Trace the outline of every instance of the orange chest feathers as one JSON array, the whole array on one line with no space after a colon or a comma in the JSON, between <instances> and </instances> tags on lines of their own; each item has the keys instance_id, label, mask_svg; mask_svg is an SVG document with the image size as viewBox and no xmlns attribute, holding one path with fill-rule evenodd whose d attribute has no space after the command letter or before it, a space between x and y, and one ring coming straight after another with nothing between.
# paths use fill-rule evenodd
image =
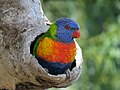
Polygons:
<instances>
[{"instance_id":1,"label":"orange chest feathers","mask_svg":"<svg viewBox=\"0 0 120 90\"><path fill-rule=\"evenodd\" d=\"M74 42L69 44L58 42L51 39L47 37L43 38L45 39L41 39L39 44L37 48L37 51L36 52L38 56L46 60L47 61L53 62L68 63L73 62L74 58L75 60L76 50L76 46Z\"/></svg>"}]
</instances>

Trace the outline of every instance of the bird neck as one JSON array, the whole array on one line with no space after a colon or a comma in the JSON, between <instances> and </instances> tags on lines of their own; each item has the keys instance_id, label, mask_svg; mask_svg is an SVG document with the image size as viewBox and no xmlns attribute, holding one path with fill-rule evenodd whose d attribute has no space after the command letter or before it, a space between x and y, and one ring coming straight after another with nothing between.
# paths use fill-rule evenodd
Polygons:
<instances>
[{"instance_id":1,"label":"bird neck","mask_svg":"<svg viewBox=\"0 0 120 90\"><path fill-rule=\"evenodd\" d=\"M41 38L43 38L48 37L54 40L56 40L57 27L56 22L53 22L53 23L48 30Z\"/></svg>"}]
</instances>

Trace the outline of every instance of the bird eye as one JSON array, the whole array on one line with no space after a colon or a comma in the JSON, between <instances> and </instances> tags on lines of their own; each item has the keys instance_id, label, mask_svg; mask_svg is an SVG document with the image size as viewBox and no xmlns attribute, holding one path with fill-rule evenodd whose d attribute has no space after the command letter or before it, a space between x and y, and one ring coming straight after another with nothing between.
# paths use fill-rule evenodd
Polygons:
<instances>
[{"instance_id":1,"label":"bird eye","mask_svg":"<svg viewBox=\"0 0 120 90\"><path fill-rule=\"evenodd\" d=\"M66 30L70 30L70 26L66 25L65 28Z\"/></svg>"}]
</instances>

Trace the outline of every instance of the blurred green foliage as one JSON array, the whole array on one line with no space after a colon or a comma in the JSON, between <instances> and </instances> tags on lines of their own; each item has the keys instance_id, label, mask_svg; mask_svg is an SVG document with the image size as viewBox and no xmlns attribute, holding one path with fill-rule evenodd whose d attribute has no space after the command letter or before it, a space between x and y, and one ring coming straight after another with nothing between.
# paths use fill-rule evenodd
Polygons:
<instances>
[{"instance_id":1,"label":"blurred green foliage","mask_svg":"<svg viewBox=\"0 0 120 90\"><path fill-rule=\"evenodd\" d=\"M81 27L80 32L81 30L81 39L76 41L80 42L79 43L79 44L83 51L83 60L84 58L82 74L79 80L73 85L69 87L64 89L65 90L120 90L120 0L42 0L42 4L45 14L48 18L49 20L53 21L57 19L58 18L64 17L68 17L73 19L79 23ZM62 90L60 89L51 89L54 90Z\"/></svg>"}]
</instances>

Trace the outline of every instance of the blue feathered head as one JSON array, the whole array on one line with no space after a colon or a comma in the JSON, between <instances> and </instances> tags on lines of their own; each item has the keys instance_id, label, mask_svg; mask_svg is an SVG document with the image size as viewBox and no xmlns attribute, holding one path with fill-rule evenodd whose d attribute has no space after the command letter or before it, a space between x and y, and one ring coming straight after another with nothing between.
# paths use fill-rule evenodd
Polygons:
<instances>
[{"instance_id":1,"label":"blue feathered head","mask_svg":"<svg viewBox=\"0 0 120 90\"><path fill-rule=\"evenodd\" d=\"M69 18L63 18L56 20L57 30L56 34L57 33L56 35L57 37L57 40L61 42L68 43L74 42L73 38L74 39L75 38L79 38L80 36L80 30L79 32L80 27L76 22Z\"/></svg>"}]
</instances>

